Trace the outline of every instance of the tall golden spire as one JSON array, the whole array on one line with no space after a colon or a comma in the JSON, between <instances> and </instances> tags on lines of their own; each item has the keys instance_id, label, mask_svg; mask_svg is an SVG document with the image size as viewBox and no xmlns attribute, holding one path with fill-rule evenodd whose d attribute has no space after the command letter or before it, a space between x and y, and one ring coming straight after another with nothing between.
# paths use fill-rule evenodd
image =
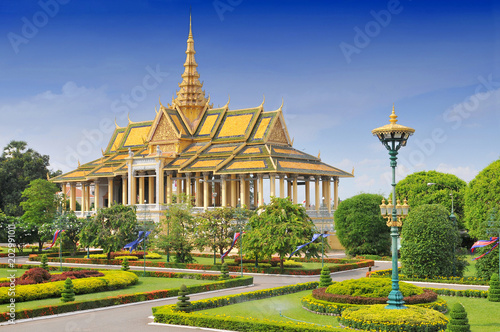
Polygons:
<instances>
[{"instance_id":1,"label":"tall golden spire","mask_svg":"<svg viewBox=\"0 0 500 332\"><path fill-rule=\"evenodd\" d=\"M177 96L172 102L172 107L177 106L183 114L185 118L190 122L189 125L193 128L197 123L205 107L208 107L208 100L202 88L203 84L199 80L199 75L197 71L197 64L195 60L194 41L192 31L191 13L190 16L189 33L187 41L186 60L184 64L185 71L182 75L183 81L179 85L180 90L176 92Z\"/></svg>"}]
</instances>

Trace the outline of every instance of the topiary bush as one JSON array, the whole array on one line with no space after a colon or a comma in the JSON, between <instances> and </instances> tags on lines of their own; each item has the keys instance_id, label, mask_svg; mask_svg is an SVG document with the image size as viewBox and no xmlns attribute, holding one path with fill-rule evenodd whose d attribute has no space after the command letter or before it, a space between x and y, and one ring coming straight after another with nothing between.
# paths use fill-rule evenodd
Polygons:
<instances>
[{"instance_id":1,"label":"topiary bush","mask_svg":"<svg viewBox=\"0 0 500 332\"><path fill-rule=\"evenodd\" d=\"M377 298L382 297L387 297L392 289L392 283L390 279L376 278L362 278L358 279L351 279L335 283L328 287L325 292L331 294L345 295ZM404 297L421 294L424 292L422 288L403 282L399 282L399 288Z\"/></svg>"},{"instance_id":2,"label":"topiary bush","mask_svg":"<svg viewBox=\"0 0 500 332\"><path fill-rule=\"evenodd\" d=\"M453 332L470 332L470 326L468 322L467 314L462 304L460 303L455 303L451 310L450 315L450 320L447 327L446 331Z\"/></svg>"},{"instance_id":3,"label":"topiary bush","mask_svg":"<svg viewBox=\"0 0 500 332\"><path fill-rule=\"evenodd\" d=\"M489 289L488 300L492 302L500 302L500 288L499 275L495 273L491 275L491 277L489 285L490 285Z\"/></svg>"},{"instance_id":4,"label":"topiary bush","mask_svg":"<svg viewBox=\"0 0 500 332\"><path fill-rule=\"evenodd\" d=\"M136 256L118 256L113 258L113 259L120 260L128 259L126 260L130 261L134 261L138 260L138 257Z\"/></svg>"},{"instance_id":5,"label":"topiary bush","mask_svg":"<svg viewBox=\"0 0 500 332\"><path fill-rule=\"evenodd\" d=\"M162 255L155 253L150 253L146 255L146 259L161 259L162 257Z\"/></svg>"},{"instance_id":6,"label":"topiary bush","mask_svg":"<svg viewBox=\"0 0 500 332\"><path fill-rule=\"evenodd\" d=\"M321 272L320 279L319 288L327 287L331 285L332 285L332 281L330 269L325 265L322 269Z\"/></svg>"},{"instance_id":7,"label":"topiary bush","mask_svg":"<svg viewBox=\"0 0 500 332\"><path fill-rule=\"evenodd\" d=\"M458 247L460 239L458 231L449 218L449 211L441 205L435 204L429 205L422 205L411 210L402 227L401 236L403 240L400 251L401 255L402 273L408 276L420 278L449 277L453 275L453 266L455 265L457 276L462 276L465 265L462 263L463 259L454 253L454 247Z\"/></svg>"},{"instance_id":8,"label":"topiary bush","mask_svg":"<svg viewBox=\"0 0 500 332\"><path fill-rule=\"evenodd\" d=\"M183 283L180 288L179 291L179 295L178 300L179 300L176 305L176 310L185 312L189 312L192 310L192 306L190 301L188 300L191 299L187 296L188 292L186 287Z\"/></svg>"},{"instance_id":9,"label":"topiary bush","mask_svg":"<svg viewBox=\"0 0 500 332\"><path fill-rule=\"evenodd\" d=\"M45 254L44 253L41 257L41 261L40 268L45 269L43 270L49 271L49 267L47 263L48 261L47 255Z\"/></svg>"},{"instance_id":10,"label":"topiary bush","mask_svg":"<svg viewBox=\"0 0 500 332\"><path fill-rule=\"evenodd\" d=\"M221 267L221 275L219 276L219 280L226 280L230 278L229 276L229 272L227 263L223 263Z\"/></svg>"},{"instance_id":11,"label":"topiary bush","mask_svg":"<svg viewBox=\"0 0 500 332\"><path fill-rule=\"evenodd\" d=\"M71 278L68 277L65 281L64 285L64 289L62 290L61 297L61 301L64 302L70 302L75 300L75 293L73 288L73 284Z\"/></svg>"},{"instance_id":12,"label":"topiary bush","mask_svg":"<svg viewBox=\"0 0 500 332\"><path fill-rule=\"evenodd\" d=\"M126 256L125 259L123 259L121 266L122 266L121 269L122 271L126 271L130 270L128 258Z\"/></svg>"},{"instance_id":13,"label":"topiary bush","mask_svg":"<svg viewBox=\"0 0 500 332\"><path fill-rule=\"evenodd\" d=\"M283 266L287 268L298 268L302 267L302 264L300 262L296 262L293 260L286 260L283 262Z\"/></svg>"},{"instance_id":14,"label":"topiary bush","mask_svg":"<svg viewBox=\"0 0 500 332\"><path fill-rule=\"evenodd\" d=\"M336 234L340 242L345 249L347 254L352 256L368 254L383 255L389 255L391 242L390 235L390 229L381 215L379 206L383 198L381 195L371 194L359 194L341 202L334 215Z\"/></svg>"}]
</instances>

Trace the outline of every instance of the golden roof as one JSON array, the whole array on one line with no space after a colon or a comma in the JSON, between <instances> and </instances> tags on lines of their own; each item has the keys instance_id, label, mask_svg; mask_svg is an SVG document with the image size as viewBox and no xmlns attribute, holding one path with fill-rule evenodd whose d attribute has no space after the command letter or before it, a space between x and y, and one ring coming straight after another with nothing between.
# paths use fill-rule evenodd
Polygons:
<instances>
[{"instance_id":1,"label":"golden roof","mask_svg":"<svg viewBox=\"0 0 500 332\"><path fill-rule=\"evenodd\" d=\"M415 129L401 125L397 124L397 116L395 113L394 105L393 104L392 112L390 116L390 123L386 125L372 130L372 134L381 137L381 135L387 135L393 133L397 135L397 134L404 135L402 134L409 135L407 136L412 135L415 131Z\"/></svg>"}]
</instances>

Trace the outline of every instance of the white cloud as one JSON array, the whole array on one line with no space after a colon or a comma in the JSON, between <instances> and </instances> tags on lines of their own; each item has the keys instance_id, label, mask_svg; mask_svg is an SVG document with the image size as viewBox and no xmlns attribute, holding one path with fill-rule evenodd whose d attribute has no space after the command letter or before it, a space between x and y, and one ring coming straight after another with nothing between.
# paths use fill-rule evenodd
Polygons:
<instances>
[{"instance_id":1,"label":"white cloud","mask_svg":"<svg viewBox=\"0 0 500 332\"><path fill-rule=\"evenodd\" d=\"M435 170L439 172L452 174L467 182L471 181L471 180L480 172L475 169L469 166L463 167L462 166L456 167L442 163L441 162Z\"/></svg>"}]
</instances>

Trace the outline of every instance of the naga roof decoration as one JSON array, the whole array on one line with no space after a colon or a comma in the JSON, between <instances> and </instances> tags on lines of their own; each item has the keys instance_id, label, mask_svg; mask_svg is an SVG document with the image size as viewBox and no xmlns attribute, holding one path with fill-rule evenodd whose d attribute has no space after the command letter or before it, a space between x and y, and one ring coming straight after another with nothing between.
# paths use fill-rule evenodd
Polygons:
<instances>
[{"instance_id":1,"label":"naga roof decoration","mask_svg":"<svg viewBox=\"0 0 500 332\"><path fill-rule=\"evenodd\" d=\"M117 125L101 158L81 165L76 169L50 180L57 182L78 182L119 175L125 175L129 171L127 161L142 158L162 158L164 170L182 173L207 171L216 174L273 173L351 177L354 175L323 163L319 158L294 149L285 122L282 110L283 102L277 110L264 112L264 100L258 107L236 110L229 110L229 101L222 107L214 109L202 88L195 59L194 42L190 20L189 35L187 42L185 69L176 96L168 107L163 106L160 100L160 107L153 121L133 122L129 119L128 125L122 128Z\"/></svg>"}]
</instances>

